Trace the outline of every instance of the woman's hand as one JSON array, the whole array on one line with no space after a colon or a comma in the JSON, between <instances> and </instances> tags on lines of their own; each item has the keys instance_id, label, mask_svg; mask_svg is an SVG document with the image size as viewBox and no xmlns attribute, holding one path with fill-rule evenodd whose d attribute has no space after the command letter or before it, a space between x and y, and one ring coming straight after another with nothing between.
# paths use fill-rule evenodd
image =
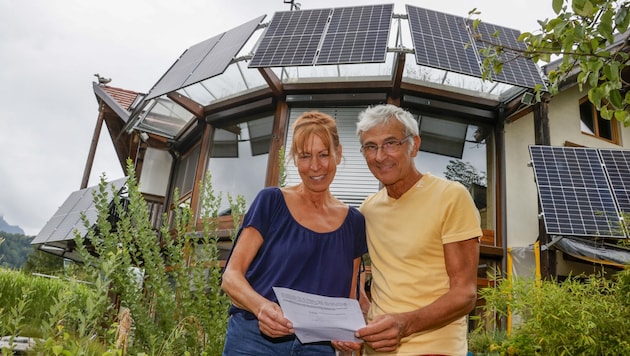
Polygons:
<instances>
[{"instance_id":1,"label":"woman's hand","mask_svg":"<svg viewBox=\"0 0 630 356\"><path fill-rule=\"evenodd\" d=\"M361 342L343 341L339 341L333 340L331 343L334 348L340 351L345 352L352 353L352 351L360 351L362 344Z\"/></svg>"},{"instance_id":2,"label":"woman's hand","mask_svg":"<svg viewBox=\"0 0 630 356\"><path fill-rule=\"evenodd\" d=\"M257 316L259 323L259 328L262 333L270 337L275 338L294 334L293 324L289 320L285 318L283 312L278 304L269 301L261 306L258 312Z\"/></svg>"}]
</instances>

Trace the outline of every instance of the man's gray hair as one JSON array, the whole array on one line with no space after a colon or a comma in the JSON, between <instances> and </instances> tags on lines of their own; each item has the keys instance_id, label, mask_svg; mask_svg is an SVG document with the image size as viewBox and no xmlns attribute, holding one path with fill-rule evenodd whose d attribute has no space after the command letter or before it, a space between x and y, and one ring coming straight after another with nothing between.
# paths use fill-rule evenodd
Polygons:
<instances>
[{"instance_id":1,"label":"man's gray hair","mask_svg":"<svg viewBox=\"0 0 630 356\"><path fill-rule=\"evenodd\" d=\"M392 120L396 120L403 124L405 130L404 134L407 135L412 134L415 136L419 134L418 124L411 113L397 106L389 104L382 104L380 105L372 106L359 113L358 118L356 135L360 137L362 133L367 131L378 125L383 125L388 123Z\"/></svg>"}]
</instances>

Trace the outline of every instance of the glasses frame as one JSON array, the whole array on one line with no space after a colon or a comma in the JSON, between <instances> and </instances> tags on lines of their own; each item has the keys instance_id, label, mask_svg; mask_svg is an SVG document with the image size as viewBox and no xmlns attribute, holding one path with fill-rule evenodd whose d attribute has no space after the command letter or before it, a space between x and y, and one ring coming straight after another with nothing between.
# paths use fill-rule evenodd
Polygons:
<instances>
[{"instance_id":1,"label":"glasses frame","mask_svg":"<svg viewBox=\"0 0 630 356\"><path fill-rule=\"evenodd\" d=\"M367 145L361 145L360 149L361 153L365 156L370 155L376 155L381 148L385 153L389 154L397 152L404 143L414 136L413 134L409 134L403 138L399 140L389 140L379 145L371 143Z\"/></svg>"}]
</instances>

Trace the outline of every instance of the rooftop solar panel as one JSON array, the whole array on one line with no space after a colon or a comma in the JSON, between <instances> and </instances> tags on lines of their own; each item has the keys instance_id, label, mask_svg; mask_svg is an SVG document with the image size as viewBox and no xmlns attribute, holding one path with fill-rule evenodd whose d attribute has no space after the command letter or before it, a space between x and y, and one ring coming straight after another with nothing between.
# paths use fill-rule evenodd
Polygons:
<instances>
[{"instance_id":1,"label":"rooftop solar panel","mask_svg":"<svg viewBox=\"0 0 630 356\"><path fill-rule=\"evenodd\" d=\"M196 83L223 73L232 60L238 53L254 32L262 20L266 16L263 15L233 29L213 37L194 45L185 51L180 57L153 87L147 96L147 100Z\"/></svg>"},{"instance_id":2,"label":"rooftop solar panel","mask_svg":"<svg viewBox=\"0 0 630 356\"><path fill-rule=\"evenodd\" d=\"M500 82L529 88L533 88L538 84L543 84L541 76L536 65L531 59L524 57L518 52L507 50L501 56L502 63L504 63L502 71L493 75L493 80ZM511 48L521 51L527 50L525 44L517 40L521 33L517 30L488 23L482 22L477 27L476 31L484 40L496 45L502 46L506 49ZM478 39L476 48L485 47Z\"/></svg>"},{"instance_id":3,"label":"rooftop solar panel","mask_svg":"<svg viewBox=\"0 0 630 356\"><path fill-rule=\"evenodd\" d=\"M465 18L431 10L406 5L408 17L417 64L458 73L482 78L481 59L478 48L489 45L475 40ZM532 88L537 84L545 85L535 62L521 56L516 52L506 51L502 57L503 69L501 73L493 74L492 80L522 87ZM520 34L517 30L481 22L475 31L476 35L480 35L482 40L507 47L524 50L524 45L516 40Z\"/></svg>"},{"instance_id":4,"label":"rooftop solar panel","mask_svg":"<svg viewBox=\"0 0 630 356\"><path fill-rule=\"evenodd\" d=\"M385 62L386 53L393 10L393 4L372 6L348 7L333 9L333 15L327 30L318 56L316 60L316 64L369 63L374 62Z\"/></svg>"},{"instance_id":5,"label":"rooftop solar panel","mask_svg":"<svg viewBox=\"0 0 630 356\"><path fill-rule=\"evenodd\" d=\"M596 149L586 148L539 146L532 145L530 151L546 230L548 234L559 235L614 237L624 237L624 233L619 228L619 217L613 193L609 187L607 177Z\"/></svg>"},{"instance_id":6,"label":"rooftop solar panel","mask_svg":"<svg viewBox=\"0 0 630 356\"><path fill-rule=\"evenodd\" d=\"M249 67L271 67L360 63L385 62L393 8L393 4L382 5L349 7L330 9L308 10L277 12L274 16L267 30L263 36Z\"/></svg>"},{"instance_id":7,"label":"rooftop solar panel","mask_svg":"<svg viewBox=\"0 0 630 356\"><path fill-rule=\"evenodd\" d=\"M410 26L417 64L473 76L480 77L481 73L478 57L472 47L465 45L471 41L463 18L444 13L407 5L408 20Z\"/></svg>"},{"instance_id":8,"label":"rooftop solar panel","mask_svg":"<svg viewBox=\"0 0 630 356\"><path fill-rule=\"evenodd\" d=\"M256 50L255 54L250 63L249 67L262 67L304 65L312 65L329 17L331 9L288 11L275 13Z\"/></svg>"}]
</instances>

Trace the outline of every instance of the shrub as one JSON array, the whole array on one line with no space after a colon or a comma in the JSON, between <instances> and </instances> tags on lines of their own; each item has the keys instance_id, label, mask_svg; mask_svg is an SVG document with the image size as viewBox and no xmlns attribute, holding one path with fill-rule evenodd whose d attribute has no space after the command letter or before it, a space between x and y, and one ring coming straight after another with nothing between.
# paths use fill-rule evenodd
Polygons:
<instances>
[{"instance_id":1,"label":"shrub","mask_svg":"<svg viewBox=\"0 0 630 356\"><path fill-rule=\"evenodd\" d=\"M537 281L521 279L514 281L503 280L494 288L485 288L480 291L480 296L487 302L483 312L505 317L510 312L520 320L514 326L510 335L504 338L492 336L492 328L482 323L470 336L471 352L492 351L499 355L591 355L595 356L610 355L630 355L630 337L627 332L630 328L630 306L628 294L630 287L630 269L625 269L617 274L611 281L597 275L586 278L569 278L563 282L555 281ZM475 343L484 338L493 340L486 350L474 349Z\"/></svg>"}]
</instances>

